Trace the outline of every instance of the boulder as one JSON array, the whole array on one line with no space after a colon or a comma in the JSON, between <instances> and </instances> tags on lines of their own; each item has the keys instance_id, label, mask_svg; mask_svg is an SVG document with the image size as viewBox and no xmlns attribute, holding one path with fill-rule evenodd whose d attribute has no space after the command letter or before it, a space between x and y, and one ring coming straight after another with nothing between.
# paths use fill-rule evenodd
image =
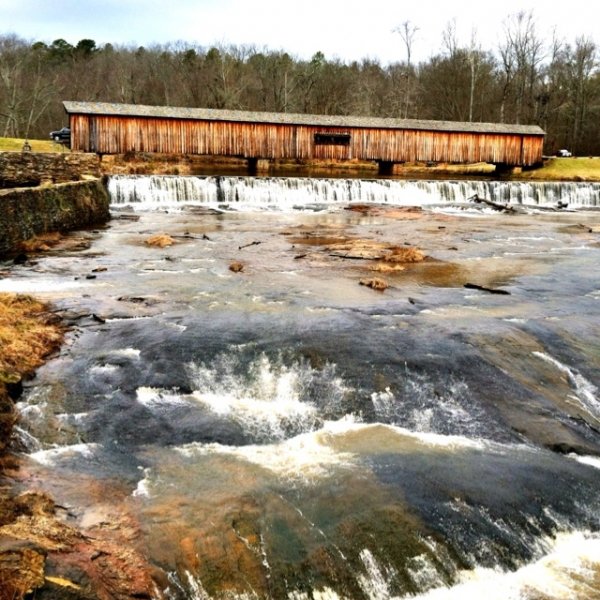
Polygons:
<instances>
[{"instance_id":1,"label":"boulder","mask_svg":"<svg viewBox=\"0 0 600 600\"><path fill-rule=\"evenodd\" d=\"M157 234L150 237L145 240L145 244L149 246L163 248L168 247L174 244L175 241L170 235L162 233L164 234Z\"/></svg>"},{"instance_id":2,"label":"boulder","mask_svg":"<svg viewBox=\"0 0 600 600\"><path fill-rule=\"evenodd\" d=\"M382 291L389 287L388 283L384 280L380 278L374 277L376 278L364 278L359 281L360 285L363 285L375 290Z\"/></svg>"}]
</instances>

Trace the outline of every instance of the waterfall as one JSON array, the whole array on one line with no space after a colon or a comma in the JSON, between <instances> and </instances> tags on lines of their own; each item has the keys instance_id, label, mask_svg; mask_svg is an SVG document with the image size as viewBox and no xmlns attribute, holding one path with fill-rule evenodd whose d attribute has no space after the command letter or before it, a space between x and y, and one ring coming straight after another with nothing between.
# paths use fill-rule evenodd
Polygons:
<instances>
[{"instance_id":1,"label":"waterfall","mask_svg":"<svg viewBox=\"0 0 600 600\"><path fill-rule=\"evenodd\" d=\"M401 205L435 205L453 203L466 203L474 195L497 202L536 207L555 207L560 203L573 208L591 208L600 206L600 183L499 181L469 180L375 180L341 179L285 178L280 177L262 178L235 176L114 176L109 179L108 188L113 206L131 205L138 210L180 206L184 204L235 206L236 208L257 209L273 208L282 209L309 207L315 205L356 202Z\"/></svg>"}]
</instances>

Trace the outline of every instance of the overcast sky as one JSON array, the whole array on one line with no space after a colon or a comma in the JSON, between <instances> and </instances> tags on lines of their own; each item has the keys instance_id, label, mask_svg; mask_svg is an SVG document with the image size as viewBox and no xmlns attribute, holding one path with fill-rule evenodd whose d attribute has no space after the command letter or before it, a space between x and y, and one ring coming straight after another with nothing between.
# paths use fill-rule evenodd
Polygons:
<instances>
[{"instance_id":1,"label":"overcast sky","mask_svg":"<svg viewBox=\"0 0 600 600\"><path fill-rule=\"evenodd\" d=\"M84 38L94 39L99 46L105 43L147 45L180 41L206 46L214 44L249 44L274 50L282 49L297 57L309 58L320 49L328 59L338 58L346 62L368 57L386 63L406 59L402 39L392 30L407 20L419 28L414 40L413 55L414 60L425 59L440 51L442 32L449 21L455 19L457 32L466 45L475 29L478 43L485 49L494 49L502 37L503 23L509 15L522 10L533 10L539 33L544 38L551 39L553 27L568 42L583 34L600 43L600 2L596 0L504 0L500 2L475 0L249 0L0 0L0 34L14 33L26 39L50 42L60 37L73 44Z\"/></svg>"}]
</instances>

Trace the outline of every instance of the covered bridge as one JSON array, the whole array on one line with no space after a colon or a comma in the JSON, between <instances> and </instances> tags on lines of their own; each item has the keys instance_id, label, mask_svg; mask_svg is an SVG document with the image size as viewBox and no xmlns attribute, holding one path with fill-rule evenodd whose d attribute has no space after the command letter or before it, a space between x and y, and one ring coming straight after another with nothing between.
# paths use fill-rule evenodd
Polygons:
<instances>
[{"instance_id":1,"label":"covered bridge","mask_svg":"<svg viewBox=\"0 0 600 600\"><path fill-rule=\"evenodd\" d=\"M544 132L539 126L402 119L259 112L88 102L64 101L64 106L70 121L72 150L105 154L119 154L129 152L217 155L247 158L251 161L261 159L309 159L342 160L355 159L378 162L382 171L396 163L424 161L429 162L468 163L485 162L503 166L531 166L542 162Z\"/></svg>"}]
</instances>

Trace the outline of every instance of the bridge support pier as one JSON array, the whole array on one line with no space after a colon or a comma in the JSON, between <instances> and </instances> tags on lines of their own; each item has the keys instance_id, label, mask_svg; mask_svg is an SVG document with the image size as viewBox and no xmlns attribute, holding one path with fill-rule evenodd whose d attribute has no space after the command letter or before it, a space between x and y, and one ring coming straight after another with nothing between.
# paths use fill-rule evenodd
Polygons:
<instances>
[{"instance_id":1,"label":"bridge support pier","mask_svg":"<svg viewBox=\"0 0 600 600\"><path fill-rule=\"evenodd\" d=\"M256 157L250 157L247 159L248 171L248 175L254 176L260 174L264 174L268 173L270 165L270 161L267 159L260 159Z\"/></svg>"},{"instance_id":2,"label":"bridge support pier","mask_svg":"<svg viewBox=\"0 0 600 600\"><path fill-rule=\"evenodd\" d=\"M508 176L519 173L523 170L519 165L513 165L505 163L495 163L495 173L499 176Z\"/></svg>"},{"instance_id":3,"label":"bridge support pier","mask_svg":"<svg viewBox=\"0 0 600 600\"><path fill-rule=\"evenodd\" d=\"M381 160L377 161L378 167L378 176L389 176L393 175L394 162L390 161L385 161Z\"/></svg>"}]
</instances>

